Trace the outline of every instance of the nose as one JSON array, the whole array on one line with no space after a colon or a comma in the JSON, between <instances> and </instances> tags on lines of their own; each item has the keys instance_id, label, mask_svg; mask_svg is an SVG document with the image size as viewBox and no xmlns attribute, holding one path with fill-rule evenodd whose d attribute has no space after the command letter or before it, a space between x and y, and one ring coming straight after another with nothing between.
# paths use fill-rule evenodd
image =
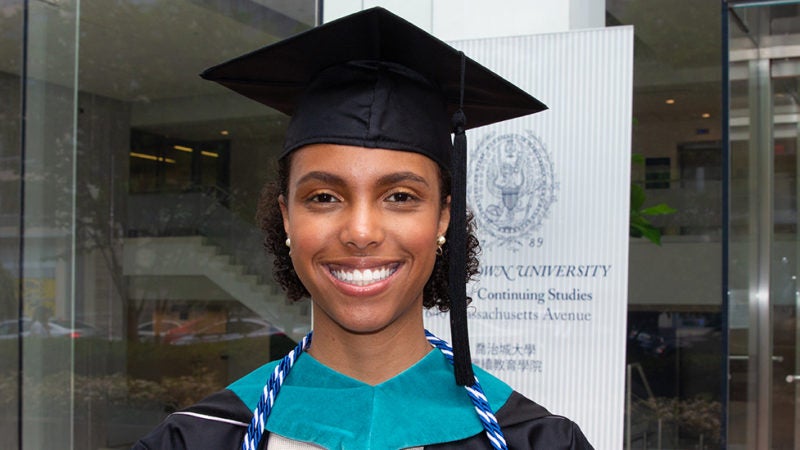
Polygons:
<instances>
[{"instance_id":1,"label":"nose","mask_svg":"<svg viewBox=\"0 0 800 450\"><path fill-rule=\"evenodd\" d=\"M360 250L365 250L369 248L378 246L383 240L385 236L385 232L382 213L379 208L368 201L364 200L359 200L351 204L345 211L344 223L341 229L340 239L343 244L349 247Z\"/></svg>"}]
</instances>

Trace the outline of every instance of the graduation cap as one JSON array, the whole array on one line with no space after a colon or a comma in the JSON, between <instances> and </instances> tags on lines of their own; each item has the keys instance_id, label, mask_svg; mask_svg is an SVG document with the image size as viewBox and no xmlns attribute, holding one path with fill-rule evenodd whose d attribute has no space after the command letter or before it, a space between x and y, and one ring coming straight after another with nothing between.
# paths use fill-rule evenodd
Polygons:
<instances>
[{"instance_id":1,"label":"graduation cap","mask_svg":"<svg viewBox=\"0 0 800 450\"><path fill-rule=\"evenodd\" d=\"M425 31L382 8L372 8L320 26L208 69L201 74L203 78L214 81L252 99L292 116L281 157L305 145L323 143L418 152L434 160L452 175L451 222L448 230L449 256L450 319L456 379L459 385L473 385L467 328L465 271L466 261L466 163L467 155L465 130L542 111L546 106L522 90Z\"/></svg>"}]
</instances>

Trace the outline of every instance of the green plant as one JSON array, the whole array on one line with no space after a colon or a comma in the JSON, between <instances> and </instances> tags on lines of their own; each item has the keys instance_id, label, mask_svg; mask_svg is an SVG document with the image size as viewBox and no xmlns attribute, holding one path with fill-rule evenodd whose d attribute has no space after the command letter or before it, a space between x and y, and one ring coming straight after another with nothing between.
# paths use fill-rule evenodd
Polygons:
<instances>
[{"instance_id":1,"label":"green plant","mask_svg":"<svg viewBox=\"0 0 800 450\"><path fill-rule=\"evenodd\" d=\"M639 184L632 182L631 184L629 237L638 238L645 238L657 245L661 245L661 231L652 224L648 217L673 214L678 211L663 202L653 206L645 207L646 196L644 188ZM644 158L638 154L632 154L632 164L644 164Z\"/></svg>"}]
</instances>

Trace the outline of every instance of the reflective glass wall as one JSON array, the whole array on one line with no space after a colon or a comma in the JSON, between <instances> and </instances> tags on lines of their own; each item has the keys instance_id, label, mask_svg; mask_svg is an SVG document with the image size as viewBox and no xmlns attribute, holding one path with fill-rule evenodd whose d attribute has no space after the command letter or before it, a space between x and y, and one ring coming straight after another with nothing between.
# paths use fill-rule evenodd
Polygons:
<instances>
[{"instance_id":1,"label":"reflective glass wall","mask_svg":"<svg viewBox=\"0 0 800 450\"><path fill-rule=\"evenodd\" d=\"M0 402L0 448L126 448L169 413L218 389L286 350L310 328L305 305L288 305L270 278L270 262L263 255L254 216L260 188L274 170L271 159L280 146L286 118L197 77L204 68L315 25L318 13L317 2L170 0L107 2L29 0L0 3L0 202L0 295Z\"/></svg>"},{"instance_id":2,"label":"reflective glass wall","mask_svg":"<svg viewBox=\"0 0 800 450\"><path fill-rule=\"evenodd\" d=\"M631 225L627 362L628 366L625 448L640 449L681 448L719 448L724 445L724 399L723 252L723 147L721 1L658 0L606 0L607 26L630 25L635 26L633 107Z\"/></svg>"}]
</instances>

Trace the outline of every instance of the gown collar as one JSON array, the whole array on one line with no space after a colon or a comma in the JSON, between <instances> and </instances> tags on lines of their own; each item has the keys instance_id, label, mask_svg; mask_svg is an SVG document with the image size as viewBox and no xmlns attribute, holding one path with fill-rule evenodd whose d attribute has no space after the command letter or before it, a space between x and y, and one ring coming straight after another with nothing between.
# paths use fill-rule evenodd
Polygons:
<instances>
[{"instance_id":1,"label":"gown collar","mask_svg":"<svg viewBox=\"0 0 800 450\"><path fill-rule=\"evenodd\" d=\"M453 367L438 350L432 350L418 362L389 380L373 386L334 371L305 353L299 357L281 389L267 423L266 430L294 440L314 443L329 449L354 450L406 448L460 440L482 432L483 428L464 388L453 383ZM229 386L251 410L255 408L264 383L275 366L274 362L263 366L244 378ZM475 366L475 370L493 410L497 411L510 396L512 388Z\"/></svg>"}]
</instances>

